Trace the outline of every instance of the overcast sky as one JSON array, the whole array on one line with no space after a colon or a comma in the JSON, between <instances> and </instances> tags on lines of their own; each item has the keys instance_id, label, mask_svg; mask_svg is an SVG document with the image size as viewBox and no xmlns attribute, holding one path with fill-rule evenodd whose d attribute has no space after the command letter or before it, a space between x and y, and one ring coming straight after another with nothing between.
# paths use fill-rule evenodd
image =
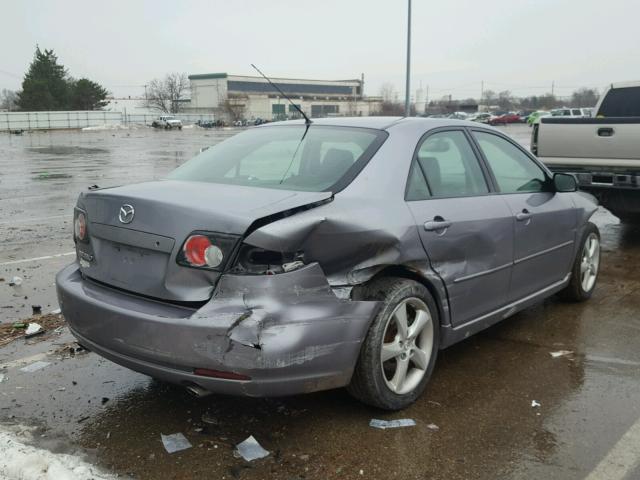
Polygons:
<instances>
[{"instance_id":1,"label":"overcast sky","mask_svg":"<svg viewBox=\"0 0 640 480\"><path fill-rule=\"evenodd\" d=\"M18 89L36 46L53 49L73 77L85 76L102 84L116 95L140 95L146 82L167 72L254 74L249 64L256 63L270 76L329 79L356 78L365 73L365 94L378 95L382 84L391 81L402 96L404 87L407 0L261 0L151 1L3 0L0 16L0 88ZM516 95L548 93L554 80L557 94L564 95L581 86L602 87L611 81L640 80L638 25L640 2L632 0L413 0L412 90L429 85L429 99L451 93L455 97L479 96L483 79L487 90L509 90Z\"/></svg>"}]
</instances>

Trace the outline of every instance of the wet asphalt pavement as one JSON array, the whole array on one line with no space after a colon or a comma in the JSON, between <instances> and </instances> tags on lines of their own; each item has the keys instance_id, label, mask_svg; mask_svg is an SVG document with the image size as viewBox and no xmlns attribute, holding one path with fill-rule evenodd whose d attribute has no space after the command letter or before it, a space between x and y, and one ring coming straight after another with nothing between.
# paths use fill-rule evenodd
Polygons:
<instances>
[{"instance_id":1,"label":"wet asphalt pavement","mask_svg":"<svg viewBox=\"0 0 640 480\"><path fill-rule=\"evenodd\" d=\"M113 364L89 352L70 352L73 340L67 331L30 341L18 340L0 350L0 372L7 376L0 386L0 421L39 425L43 436L37 442L54 451L79 451L110 471L143 479L170 478L323 479L327 478L542 479L640 479L640 401L640 274L640 230L624 226L604 210L597 213L595 220L602 232L602 269L594 297L585 304L569 304L554 297L442 352L426 393L406 411L390 414L361 405L341 390L280 399L255 399L212 396L197 400L178 387L167 386ZM36 302L46 311L57 308L53 286L54 272L73 259L71 255L28 261L22 260L72 252L71 213L78 191L92 184L106 186L158 178L208 145L236 132L191 129L175 132L139 130L33 133L19 137L0 134L0 279L0 323L26 318ZM252 434L272 455L250 464L233 456L233 446ZM194 447L169 456L162 447L159 435L182 432ZM378 430L368 427L369 419L413 418L417 426L392 430ZM513 125L505 130L527 145L529 129ZM19 368L35 361L50 362L45 368L28 374ZM8 287L8 280L16 274L24 279L20 288ZM555 358L549 353L563 350L571 352Z\"/></svg>"}]
</instances>

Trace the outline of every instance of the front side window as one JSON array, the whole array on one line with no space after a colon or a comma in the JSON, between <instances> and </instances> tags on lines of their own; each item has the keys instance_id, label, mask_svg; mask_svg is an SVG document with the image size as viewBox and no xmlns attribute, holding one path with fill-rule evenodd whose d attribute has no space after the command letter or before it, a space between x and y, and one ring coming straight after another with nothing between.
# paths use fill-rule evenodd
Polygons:
<instances>
[{"instance_id":1,"label":"front side window","mask_svg":"<svg viewBox=\"0 0 640 480\"><path fill-rule=\"evenodd\" d=\"M476 157L463 131L449 131L436 133L426 138L419 147L415 161L425 178L431 197L448 197L478 195L488 193L488 187L480 166Z\"/></svg>"},{"instance_id":2,"label":"front side window","mask_svg":"<svg viewBox=\"0 0 640 480\"><path fill-rule=\"evenodd\" d=\"M498 185L499 190L503 193L516 193L539 192L544 190L547 178L543 170L530 158L518 148L505 139L493 134L475 131L473 133L493 173Z\"/></svg>"},{"instance_id":3,"label":"front side window","mask_svg":"<svg viewBox=\"0 0 640 480\"><path fill-rule=\"evenodd\" d=\"M232 137L204 151L169 174L167 179L218 183L306 191L328 191L345 178L363 167L387 136L385 132L371 129L321 126L311 125L308 129L303 125L253 128Z\"/></svg>"}]
</instances>

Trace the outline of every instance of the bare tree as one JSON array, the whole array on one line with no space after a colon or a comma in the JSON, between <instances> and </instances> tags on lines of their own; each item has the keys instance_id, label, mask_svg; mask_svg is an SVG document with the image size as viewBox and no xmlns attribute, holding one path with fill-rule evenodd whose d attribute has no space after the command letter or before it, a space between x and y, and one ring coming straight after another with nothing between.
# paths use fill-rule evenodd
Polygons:
<instances>
[{"instance_id":1,"label":"bare tree","mask_svg":"<svg viewBox=\"0 0 640 480\"><path fill-rule=\"evenodd\" d=\"M382 84L380 91L380 95L385 103L391 103L397 101L397 92L393 84L389 82Z\"/></svg>"},{"instance_id":2,"label":"bare tree","mask_svg":"<svg viewBox=\"0 0 640 480\"><path fill-rule=\"evenodd\" d=\"M146 91L145 106L163 113L178 113L180 110L181 102L185 97L189 87L187 75L183 73L169 73L162 79L153 79L146 87Z\"/></svg>"},{"instance_id":3,"label":"bare tree","mask_svg":"<svg viewBox=\"0 0 640 480\"><path fill-rule=\"evenodd\" d=\"M229 118L233 122L240 120L244 120L246 108L247 97L237 97L228 95L221 103L222 108L224 112Z\"/></svg>"},{"instance_id":4,"label":"bare tree","mask_svg":"<svg viewBox=\"0 0 640 480\"><path fill-rule=\"evenodd\" d=\"M572 106L579 107L593 107L597 104L598 100L598 94L597 90L593 89L585 88L581 88L573 92L571 99Z\"/></svg>"},{"instance_id":5,"label":"bare tree","mask_svg":"<svg viewBox=\"0 0 640 480\"><path fill-rule=\"evenodd\" d=\"M18 96L16 92L8 89L3 89L0 93L0 110L4 110L11 111L17 109L17 104Z\"/></svg>"}]
</instances>

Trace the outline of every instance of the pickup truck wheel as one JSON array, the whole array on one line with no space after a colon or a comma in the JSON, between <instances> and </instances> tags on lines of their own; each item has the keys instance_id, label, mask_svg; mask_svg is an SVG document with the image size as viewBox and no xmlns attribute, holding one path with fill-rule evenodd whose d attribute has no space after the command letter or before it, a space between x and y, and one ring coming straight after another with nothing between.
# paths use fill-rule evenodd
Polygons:
<instances>
[{"instance_id":1,"label":"pickup truck wheel","mask_svg":"<svg viewBox=\"0 0 640 480\"><path fill-rule=\"evenodd\" d=\"M434 368L439 346L439 321L438 310L434 299L424 286L415 281L401 278L382 278L365 287L364 298L370 300L378 300L382 302L381 308L372 323L361 348L360 355L351 382L348 388L349 393L364 403L387 410L397 410L405 408L415 401L423 392Z\"/></svg>"},{"instance_id":2,"label":"pickup truck wheel","mask_svg":"<svg viewBox=\"0 0 640 480\"><path fill-rule=\"evenodd\" d=\"M593 223L589 222L586 227L582 237L579 249L573 264L570 283L562 292L562 296L568 300L578 302L587 300L591 297L595 287L599 271L600 257L600 237L598 229Z\"/></svg>"}]
</instances>

